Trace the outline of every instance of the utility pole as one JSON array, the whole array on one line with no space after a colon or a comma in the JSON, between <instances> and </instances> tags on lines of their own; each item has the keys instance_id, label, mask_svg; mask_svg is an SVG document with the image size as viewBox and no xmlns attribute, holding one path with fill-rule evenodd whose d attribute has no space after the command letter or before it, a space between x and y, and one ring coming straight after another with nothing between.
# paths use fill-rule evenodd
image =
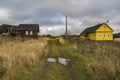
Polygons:
<instances>
[{"instance_id":1,"label":"utility pole","mask_svg":"<svg viewBox=\"0 0 120 80\"><path fill-rule=\"evenodd\" d=\"M67 19L67 15L66 17L66 30L65 34L66 40L68 37L68 30Z\"/></svg>"}]
</instances>

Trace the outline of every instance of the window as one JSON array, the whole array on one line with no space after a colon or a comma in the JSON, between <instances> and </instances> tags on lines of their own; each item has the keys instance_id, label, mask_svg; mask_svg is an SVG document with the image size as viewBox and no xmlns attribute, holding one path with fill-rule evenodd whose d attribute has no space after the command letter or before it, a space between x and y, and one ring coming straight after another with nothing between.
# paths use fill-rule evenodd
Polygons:
<instances>
[{"instance_id":1,"label":"window","mask_svg":"<svg viewBox=\"0 0 120 80\"><path fill-rule=\"evenodd\" d=\"M100 34L97 36L102 37L102 35Z\"/></svg>"},{"instance_id":2,"label":"window","mask_svg":"<svg viewBox=\"0 0 120 80\"><path fill-rule=\"evenodd\" d=\"M10 32L9 28L8 30L8 34Z\"/></svg>"},{"instance_id":3,"label":"window","mask_svg":"<svg viewBox=\"0 0 120 80\"><path fill-rule=\"evenodd\" d=\"M104 34L104 37L106 37L106 34Z\"/></svg>"},{"instance_id":4,"label":"window","mask_svg":"<svg viewBox=\"0 0 120 80\"><path fill-rule=\"evenodd\" d=\"M108 37L110 37L110 34L108 34Z\"/></svg>"},{"instance_id":5,"label":"window","mask_svg":"<svg viewBox=\"0 0 120 80\"><path fill-rule=\"evenodd\" d=\"M28 35L28 31L26 31L25 34Z\"/></svg>"},{"instance_id":6,"label":"window","mask_svg":"<svg viewBox=\"0 0 120 80\"><path fill-rule=\"evenodd\" d=\"M10 30L6 29L6 33L10 32L8 31Z\"/></svg>"},{"instance_id":7,"label":"window","mask_svg":"<svg viewBox=\"0 0 120 80\"><path fill-rule=\"evenodd\" d=\"M106 28L106 26L103 27Z\"/></svg>"},{"instance_id":8,"label":"window","mask_svg":"<svg viewBox=\"0 0 120 80\"><path fill-rule=\"evenodd\" d=\"M33 31L30 31L30 35L33 35Z\"/></svg>"}]
</instances>

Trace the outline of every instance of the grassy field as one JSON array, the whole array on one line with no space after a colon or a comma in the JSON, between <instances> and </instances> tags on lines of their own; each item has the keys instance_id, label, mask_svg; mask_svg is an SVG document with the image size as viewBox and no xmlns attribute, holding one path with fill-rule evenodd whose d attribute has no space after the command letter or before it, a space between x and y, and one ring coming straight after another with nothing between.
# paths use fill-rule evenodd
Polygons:
<instances>
[{"instance_id":1,"label":"grassy field","mask_svg":"<svg viewBox=\"0 0 120 80\"><path fill-rule=\"evenodd\" d=\"M36 39L24 39L18 38L0 37L0 80L120 80L120 43L118 42L97 42L83 41L81 40L76 44L68 42L61 38L56 39L42 38L43 37ZM70 59L70 60L67 66L57 63L59 62L54 63L50 63L46 60L51 57L57 59L60 57Z\"/></svg>"}]
</instances>

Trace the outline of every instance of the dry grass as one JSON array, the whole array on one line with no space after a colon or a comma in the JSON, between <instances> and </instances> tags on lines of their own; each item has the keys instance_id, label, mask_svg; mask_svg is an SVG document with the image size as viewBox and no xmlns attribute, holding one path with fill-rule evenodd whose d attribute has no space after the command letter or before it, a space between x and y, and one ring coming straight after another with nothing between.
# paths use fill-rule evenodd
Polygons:
<instances>
[{"instance_id":1,"label":"dry grass","mask_svg":"<svg viewBox=\"0 0 120 80\"><path fill-rule=\"evenodd\" d=\"M47 79L51 80L55 79L54 80L60 79L61 80L79 80L77 79L84 80L119 80L120 78L120 45L117 45L120 43L114 42L107 42L103 43L101 42L81 41L80 40L79 45L69 43L68 41L67 44L63 38L51 39L47 38L29 39L14 38L4 37L0 37L0 80L47 80ZM69 58L70 60L70 62L68 66L63 66L57 63L50 63L46 62L46 58L48 58L49 57L56 57L54 58L62 57Z\"/></svg>"},{"instance_id":2,"label":"dry grass","mask_svg":"<svg viewBox=\"0 0 120 80\"><path fill-rule=\"evenodd\" d=\"M88 57L89 61L90 59L89 67L92 68L93 74L93 75L97 75L95 76L97 79L98 80L114 80L116 76L116 72L120 72L120 47L116 45L119 44L120 44L120 43L108 42L97 42L85 41L81 41L79 45L79 49L78 47L79 52L83 54L83 55Z\"/></svg>"},{"instance_id":3,"label":"dry grass","mask_svg":"<svg viewBox=\"0 0 120 80\"><path fill-rule=\"evenodd\" d=\"M113 40L116 42L120 42L120 38L117 38Z\"/></svg>"},{"instance_id":4,"label":"dry grass","mask_svg":"<svg viewBox=\"0 0 120 80\"><path fill-rule=\"evenodd\" d=\"M59 41L61 44L65 44L66 43L65 39L62 38L62 37L60 37L56 39L59 39Z\"/></svg>"},{"instance_id":5,"label":"dry grass","mask_svg":"<svg viewBox=\"0 0 120 80\"><path fill-rule=\"evenodd\" d=\"M26 39L14 38L10 38L12 39L5 37L7 38L0 38L0 43L1 41L0 48L0 64L1 62L0 66L4 67L5 69L6 67L6 75L9 75L5 78L7 79L7 77L14 75L15 71L14 71L15 69L14 68L18 66L19 67L23 67L33 65L39 62L39 59L44 55L42 54L46 55L44 54L48 52L44 52L48 50L46 48L47 40L46 38L30 39Z\"/></svg>"}]
</instances>

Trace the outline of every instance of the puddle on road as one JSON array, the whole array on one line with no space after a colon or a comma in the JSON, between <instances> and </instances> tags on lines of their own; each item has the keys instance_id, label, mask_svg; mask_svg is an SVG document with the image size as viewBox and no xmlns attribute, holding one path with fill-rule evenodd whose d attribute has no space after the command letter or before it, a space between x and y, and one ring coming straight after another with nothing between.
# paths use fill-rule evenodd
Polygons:
<instances>
[{"instance_id":1,"label":"puddle on road","mask_svg":"<svg viewBox=\"0 0 120 80\"><path fill-rule=\"evenodd\" d=\"M56 61L56 59L52 58L48 58L47 61L50 62L55 63Z\"/></svg>"},{"instance_id":2,"label":"puddle on road","mask_svg":"<svg viewBox=\"0 0 120 80\"><path fill-rule=\"evenodd\" d=\"M70 60L65 58L58 58L58 62L63 65L67 65Z\"/></svg>"},{"instance_id":3,"label":"puddle on road","mask_svg":"<svg viewBox=\"0 0 120 80\"><path fill-rule=\"evenodd\" d=\"M48 58L47 61L48 62L54 63L58 61L58 63L62 64L63 65L68 65L68 64L70 60L71 59L61 58L62 57L58 58L58 60L54 58Z\"/></svg>"}]
</instances>

